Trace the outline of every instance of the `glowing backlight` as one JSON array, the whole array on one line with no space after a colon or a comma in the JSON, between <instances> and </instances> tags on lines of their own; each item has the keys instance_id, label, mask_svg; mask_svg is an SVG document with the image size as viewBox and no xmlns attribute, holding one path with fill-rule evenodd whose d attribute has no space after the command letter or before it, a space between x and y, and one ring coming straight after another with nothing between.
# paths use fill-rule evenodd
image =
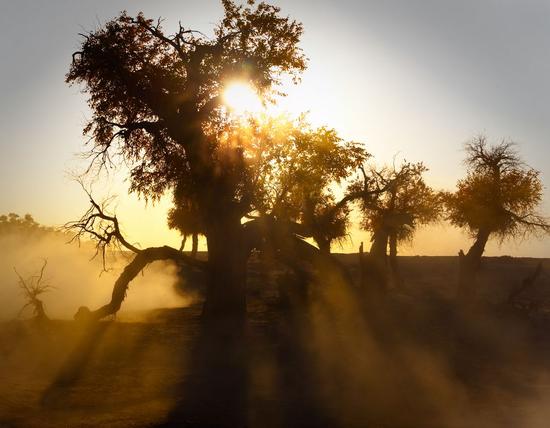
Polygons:
<instances>
[{"instance_id":1,"label":"glowing backlight","mask_svg":"<svg viewBox=\"0 0 550 428\"><path fill-rule=\"evenodd\" d=\"M262 103L256 91L249 85L243 82L233 82L226 87L223 94L224 101L231 111L237 114L251 114L258 113L262 108Z\"/></svg>"}]
</instances>

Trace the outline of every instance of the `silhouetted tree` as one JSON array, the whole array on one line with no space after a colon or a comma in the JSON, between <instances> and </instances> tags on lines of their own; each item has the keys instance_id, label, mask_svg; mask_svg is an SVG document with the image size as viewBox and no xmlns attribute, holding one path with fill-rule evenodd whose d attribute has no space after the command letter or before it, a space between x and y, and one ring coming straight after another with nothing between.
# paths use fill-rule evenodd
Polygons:
<instances>
[{"instance_id":1,"label":"silhouetted tree","mask_svg":"<svg viewBox=\"0 0 550 428\"><path fill-rule=\"evenodd\" d=\"M491 236L504 240L508 238L520 237L537 231L550 232L550 225L547 220L536 212L542 198L542 184L538 172L524 163L515 149L514 143L505 141L493 146L488 145L486 137L480 135L466 145L466 156L465 163L468 169L467 177L458 181L456 193L446 193L445 198L448 219L453 225L466 229L475 240L466 254L460 249L459 258L459 297L469 300L473 297L475 290L475 279L486 244Z\"/></svg>"},{"instance_id":2,"label":"silhouetted tree","mask_svg":"<svg viewBox=\"0 0 550 428\"><path fill-rule=\"evenodd\" d=\"M397 258L397 252L398 242L411 241L418 226L427 224L437 220L441 216L442 208L439 194L426 184L423 175L428 169L421 163L404 162L401 166L386 167L379 169L371 168L368 174L375 187L386 190L362 199L361 209L363 216L363 227L372 232L370 256L381 271L381 277L387 277L386 270L396 278L398 273Z\"/></svg>"},{"instance_id":3,"label":"silhouetted tree","mask_svg":"<svg viewBox=\"0 0 550 428\"><path fill-rule=\"evenodd\" d=\"M41 294L51 291L53 287L47 283L44 277L44 273L47 266L47 260L44 261L39 273L28 278L24 279L14 267L15 272L18 277L18 284L21 289L26 302L20 311L20 316L27 307L32 307L34 316L36 320L40 321L49 320L45 312L42 300L38 298Z\"/></svg>"},{"instance_id":4,"label":"silhouetted tree","mask_svg":"<svg viewBox=\"0 0 550 428\"><path fill-rule=\"evenodd\" d=\"M338 200L336 193L344 183L354 177L357 171L370 156L360 143L342 141L335 130L324 127L314 129L302 118L295 122L281 118L263 123L261 129L257 130L260 158L257 165L255 178L260 185L261 192L256 199L255 208L259 215L266 215L282 221L290 221L300 226L299 234L313 239L322 253L329 254L332 242L346 237L349 224L349 203L373 189L358 189L354 194L346 193Z\"/></svg>"},{"instance_id":5,"label":"silhouetted tree","mask_svg":"<svg viewBox=\"0 0 550 428\"><path fill-rule=\"evenodd\" d=\"M116 217L109 214L90 197L92 207L81 219L66 225L81 235L93 236L101 250L114 241L136 254L115 284L111 303L87 315L96 319L118 311L129 283L146 264L156 260L171 259L193 271L199 270L205 274L207 289L203 315L208 318L231 317L242 318L245 313L246 262L252 250L265 248L269 244L286 263L313 262L316 249L301 239L304 226L286 218L283 223L275 213L262 213L260 200L267 188L259 180L258 166L262 157L240 125L237 125L222 103L222 91L227 82L237 79L247 81L268 99L276 92L280 77L286 74L296 79L307 63L298 45L302 30L301 24L279 15L279 8L263 3L238 6L231 1L223 0L224 16L215 29L213 39L181 26L174 35L165 35L160 22L154 22L141 15L131 17L124 13L98 30L86 35L80 51L75 53L67 82L84 84L93 116L83 131L92 138L90 171L110 165L114 151L130 166L131 190L154 201L167 191L176 189L178 193L176 205L198 214L202 231L207 240L208 262L194 260L176 249L166 246L141 249L124 239ZM335 172L328 181L318 184L324 192L313 195L317 205L329 198L325 184L343 175ZM322 130L308 139L325 139L332 144L339 140L328 130ZM343 209L346 201L337 206Z\"/></svg>"},{"instance_id":6,"label":"silhouetted tree","mask_svg":"<svg viewBox=\"0 0 550 428\"><path fill-rule=\"evenodd\" d=\"M24 235L28 236L43 233L50 233L54 232L54 228L43 226L36 222L31 214L27 214L22 217L15 213L10 213L7 215L0 215L0 235L15 234Z\"/></svg>"}]
</instances>

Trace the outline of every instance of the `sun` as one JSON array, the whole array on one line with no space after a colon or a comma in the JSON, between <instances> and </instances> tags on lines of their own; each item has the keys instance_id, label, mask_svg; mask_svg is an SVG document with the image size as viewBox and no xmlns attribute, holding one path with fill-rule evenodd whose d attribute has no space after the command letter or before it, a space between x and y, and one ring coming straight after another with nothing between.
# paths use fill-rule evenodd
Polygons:
<instances>
[{"instance_id":1,"label":"sun","mask_svg":"<svg viewBox=\"0 0 550 428\"><path fill-rule=\"evenodd\" d=\"M227 85L223 92L223 96L224 102L232 112L239 115L246 114L254 114L259 112L262 108L262 103L260 98L252 86L244 82L236 81L238 82L233 82Z\"/></svg>"}]
</instances>

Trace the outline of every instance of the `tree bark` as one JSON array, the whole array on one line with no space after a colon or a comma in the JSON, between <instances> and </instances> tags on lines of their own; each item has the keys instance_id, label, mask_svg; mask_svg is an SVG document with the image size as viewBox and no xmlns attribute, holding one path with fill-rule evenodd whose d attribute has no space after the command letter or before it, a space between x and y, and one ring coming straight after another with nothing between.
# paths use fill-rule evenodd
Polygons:
<instances>
[{"instance_id":1,"label":"tree bark","mask_svg":"<svg viewBox=\"0 0 550 428\"><path fill-rule=\"evenodd\" d=\"M178 250L182 251L184 250L187 238L187 234L183 234L182 239L180 246L180 249Z\"/></svg>"},{"instance_id":2,"label":"tree bark","mask_svg":"<svg viewBox=\"0 0 550 428\"><path fill-rule=\"evenodd\" d=\"M329 256L331 248L331 244L329 240L319 238L315 239L321 253Z\"/></svg>"},{"instance_id":3,"label":"tree bark","mask_svg":"<svg viewBox=\"0 0 550 428\"><path fill-rule=\"evenodd\" d=\"M476 239L466 255L461 249L459 253L459 271L458 298L466 302L471 302L475 297L477 273L478 273L481 263L483 253L487 242L490 236L490 231L487 229L480 229L477 234Z\"/></svg>"},{"instance_id":4,"label":"tree bark","mask_svg":"<svg viewBox=\"0 0 550 428\"><path fill-rule=\"evenodd\" d=\"M389 237L389 269L393 286L400 287L401 285L401 277L399 271L398 261L397 256L397 233L391 233Z\"/></svg>"},{"instance_id":5,"label":"tree bark","mask_svg":"<svg viewBox=\"0 0 550 428\"><path fill-rule=\"evenodd\" d=\"M192 236L192 246L191 257L194 259L196 259L198 250L198 233L193 233Z\"/></svg>"},{"instance_id":6,"label":"tree bark","mask_svg":"<svg viewBox=\"0 0 550 428\"><path fill-rule=\"evenodd\" d=\"M249 251L244 242L244 234L239 219L226 217L209 226L207 232L208 256L208 279L206 297L203 308L203 319L207 321L234 321L243 322L246 317L246 292L247 262Z\"/></svg>"},{"instance_id":7,"label":"tree bark","mask_svg":"<svg viewBox=\"0 0 550 428\"><path fill-rule=\"evenodd\" d=\"M367 287L367 291L372 294L373 298L377 299L387 291L388 281L388 259L387 255L388 237L388 233L384 230L378 230L373 233L372 242L369 254L366 260L365 273L365 282Z\"/></svg>"}]
</instances>

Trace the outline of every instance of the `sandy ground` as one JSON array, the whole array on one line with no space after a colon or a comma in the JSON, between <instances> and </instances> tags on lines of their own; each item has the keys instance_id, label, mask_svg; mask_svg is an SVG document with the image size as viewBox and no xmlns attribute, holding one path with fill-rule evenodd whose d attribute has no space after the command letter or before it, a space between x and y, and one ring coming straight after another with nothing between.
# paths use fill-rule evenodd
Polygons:
<instances>
[{"instance_id":1,"label":"sandy ground","mask_svg":"<svg viewBox=\"0 0 550 428\"><path fill-rule=\"evenodd\" d=\"M135 314L86 327L71 321L52 321L41 325L28 320L0 323L0 427L154 427L158 426L295 427L547 427L550 420L550 319L546 310L550 287L549 278L545 273L521 300L537 303L516 308L504 304L505 296L536 266L536 260L500 258L487 259L479 281L484 302L467 310L457 308L452 300L456 258L413 257L400 259L404 283L390 293L388 300L373 307L365 304L355 294L337 287L317 292L309 305L281 305L278 288L260 275L252 275L249 297L249 321L241 335L231 328L213 331L200 327L200 305ZM355 256L342 256L342 260L354 270ZM545 272L550 272L550 266L546 260Z\"/></svg>"}]
</instances>

